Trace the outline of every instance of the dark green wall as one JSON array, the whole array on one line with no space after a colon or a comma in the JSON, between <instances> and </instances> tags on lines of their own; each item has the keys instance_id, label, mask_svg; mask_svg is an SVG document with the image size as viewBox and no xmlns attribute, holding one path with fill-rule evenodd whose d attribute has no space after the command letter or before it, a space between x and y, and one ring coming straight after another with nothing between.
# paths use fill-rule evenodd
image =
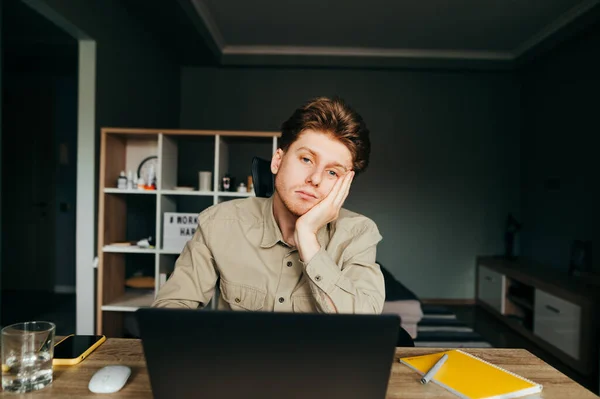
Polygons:
<instances>
[{"instance_id":1,"label":"dark green wall","mask_svg":"<svg viewBox=\"0 0 600 399\"><path fill-rule=\"evenodd\" d=\"M170 56L152 37L137 20L130 16L119 0L93 0L83 1L61 0L42 0L52 9L96 42L96 134L96 187L98 178L99 142L100 127L177 128L179 123L180 77L180 66Z\"/></svg>"},{"instance_id":2,"label":"dark green wall","mask_svg":"<svg viewBox=\"0 0 600 399\"><path fill-rule=\"evenodd\" d=\"M422 298L473 298L475 255L501 253L503 249L503 223L507 213L519 211L519 88L512 74L385 70L250 68L183 68L181 84L181 128L278 130L281 123L305 100L318 95L341 95L361 113L372 132L372 163L364 175L358 176L346 204L347 208L363 213L376 221L384 238L378 250L378 260Z\"/></svg>"},{"instance_id":3,"label":"dark green wall","mask_svg":"<svg viewBox=\"0 0 600 399\"><path fill-rule=\"evenodd\" d=\"M559 269L566 271L568 267L571 242L576 239L591 240L598 220L598 196L594 197L592 187L598 180L598 141L596 137L600 131L598 96L600 92L600 22L546 55L521 72L523 84L522 97L523 108L522 161L522 204L524 229L522 235L522 254ZM596 234L594 252L598 255L598 239ZM596 261L596 271L600 270Z\"/></svg>"},{"instance_id":4,"label":"dark green wall","mask_svg":"<svg viewBox=\"0 0 600 399\"><path fill-rule=\"evenodd\" d=\"M99 126L177 127L179 104L179 65L173 62L136 20L132 18L118 0L93 0L83 1L61 0L43 0L53 9L97 42L97 78L96 121Z\"/></svg>"},{"instance_id":5,"label":"dark green wall","mask_svg":"<svg viewBox=\"0 0 600 399\"><path fill-rule=\"evenodd\" d=\"M0 157L2 153L1 143L2 133L2 67L3 63L2 56L3 51L2 32L2 14L3 2L0 1ZM1 211L2 207L2 194L0 190L0 227L2 224L2 215ZM1 293L2 281L2 264L0 260L0 293ZM0 259L2 258L2 231L0 231ZM2 185L2 169L1 167L2 163L2 159L0 158L0 188ZM2 320L1 315L2 304L1 299L2 295L0 294L0 320Z\"/></svg>"}]
</instances>

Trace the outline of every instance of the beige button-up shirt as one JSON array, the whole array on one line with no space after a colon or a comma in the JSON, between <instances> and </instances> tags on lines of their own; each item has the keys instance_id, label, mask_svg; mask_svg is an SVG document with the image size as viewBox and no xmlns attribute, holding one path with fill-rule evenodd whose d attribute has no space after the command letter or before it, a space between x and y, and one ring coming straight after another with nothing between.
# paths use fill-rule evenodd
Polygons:
<instances>
[{"instance_id":1,"label":"beige button-up shirt","mask_svg":"<svg viewBox=\"0 0 600 399\"><path fill-rule=\"evenodd\" d=\"M153 306L195 308L204 306L213 298L217 281L219 285L217 308L223 310L307 312L381 313L385 296L384 280L379 266L376 262L376 246L382 237L373 221L361 215L342 209L337 220L322 228L316 235L322 249L307 263L301 262L296 248L291 247L283 241L282 234L274 218L272 198L249 198L225 202L207 209L199 215L197 230L176 261L174 272L159 291Z\"/></svg>"}]
</instances>

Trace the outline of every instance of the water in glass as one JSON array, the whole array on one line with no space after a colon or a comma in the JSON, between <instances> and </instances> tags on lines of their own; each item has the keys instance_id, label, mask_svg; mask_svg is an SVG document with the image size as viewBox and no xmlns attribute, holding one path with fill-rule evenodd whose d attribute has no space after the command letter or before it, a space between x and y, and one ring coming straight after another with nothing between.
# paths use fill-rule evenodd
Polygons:
<instances>
[{"instance_id":1,"label":"water in glass","mask_svg":"<svg viewBox=\"0 0 600 399\"><path fill-rule=\"evenodd\" d=\"M53 375L52 362L52 355L47 351L33 353L29 353L17 356L9 356L6 360L2 377L2 386L4 391L9 392L22 393L40 389L46 386L52 382Z\"/></svg>"},{"instance_id":2,"label":"water in glass","mask_svg":"<svg viewBox=\"0 0 600 399\"><path fill-rule=\"evenodd\" d=\"M41 389L50 384L53 378L53 367L52 369L55 324L47 322L26 322L5 327L1 332L0 346L2 365L2 387L5 392L22 393Z\"/></svg>"}]
</instances>

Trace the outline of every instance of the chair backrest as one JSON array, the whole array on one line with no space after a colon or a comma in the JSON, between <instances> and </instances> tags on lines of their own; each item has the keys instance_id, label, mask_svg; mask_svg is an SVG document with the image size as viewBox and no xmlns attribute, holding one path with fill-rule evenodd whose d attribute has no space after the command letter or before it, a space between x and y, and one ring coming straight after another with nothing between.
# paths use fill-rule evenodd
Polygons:
<instances>
[{"instance_id":1,"label":"chair backrest","mask_svg":"<svg viewBox=\"0 0 600 399\"><path fill-rule=\"evenodd\" d=\"M274 177L271 171L269 161L258 157L254 157L252 161L252 175L255 194L258 197L269 197L273 194L274 190Z\"/></svg>"},{"instance_id":2,"label":"chair backrest","mask_svg":"<svg viewBox=\"0 0 600 399\"><path fill-rule=\"evenodd\" d=\"M415 347L415 344L413 339L410 335L404 328L400 327L398 333L398 339L396 345L398 347Z\"/></svg>"}]
</instances>

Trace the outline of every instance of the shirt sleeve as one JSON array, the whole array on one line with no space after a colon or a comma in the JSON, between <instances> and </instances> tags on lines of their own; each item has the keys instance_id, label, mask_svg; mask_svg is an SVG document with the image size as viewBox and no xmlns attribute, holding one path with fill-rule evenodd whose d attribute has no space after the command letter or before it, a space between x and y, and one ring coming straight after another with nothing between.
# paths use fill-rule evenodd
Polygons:
<instances>
[{"instance_id":1,"label":"shirt sleeve","mask_svg":"<svg viewBox=\"0 0 600 399\"><path fill-rule=\"evenodd\" d=\"M161 287L152 305L153 307L174 308L187 308L194 309L200 307L204 307L213 296L218 275L214 266L213 256L204 239L205 232L200 224L191 240L187 242L181 254L177 260L172 274L165 284Z\"/></svg>"},{"instance_id":2,"label":"shirt sleeve","mask_svg":"<svg viewBox=\"0 0 600 399\"><path fill-rule=\"evenodd\" d=\"M381 314L385 297L385 288L383 275L379 266L376 262L376 246L382 238L373 222L369 222L361 231L343 232L348 236L338 248L331 249L335 251L344 251L339 266L333 259L328 249L322 247L308 263L304 263L304 271L309 279L310 287L319 311L326 313L362 313Z\"/></svg>"}]
</instances>

